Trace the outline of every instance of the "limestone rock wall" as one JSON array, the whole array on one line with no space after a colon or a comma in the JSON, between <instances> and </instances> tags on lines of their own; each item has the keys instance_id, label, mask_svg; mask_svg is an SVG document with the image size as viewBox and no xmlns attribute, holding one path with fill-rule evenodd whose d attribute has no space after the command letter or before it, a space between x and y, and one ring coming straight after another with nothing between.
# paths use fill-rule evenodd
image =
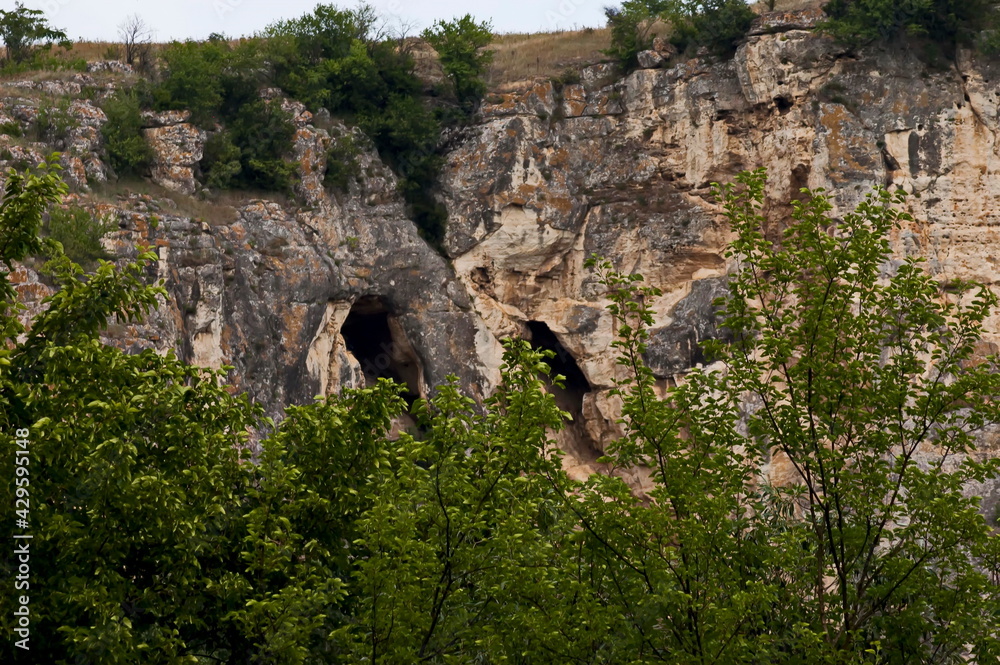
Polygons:
<instances>
[{"instance_id":1,"label":"limestone rock wall","mask_svg":"<svg viewBox=\"0 0 1000 665\"><path fill-rule=\"evenodd\" d=\"M652 306L658 314L647 359L665 385L701 360L696 343L718 334L710 302L725 289L727 230L709 191L712 181L729 182L738 171L764 166L770 173L767 209L778 220L803 186L833 191L838 214L850 209L877 184L906 189L915 221L892 239L899 256L919 254L941 279L972 278L1000 290L996 257L1000 189L997 133L1000 128L1000 66L963 54L955 66L934 70L913 54L899 49L852 53L810 29L817 17L809 13L769 16L726 63L695 59L667 68L648 58L655 66L617 79L602 65L584 71L581 84L560 89L547 82L487 101L478 131L450 154L442 191L451 215L446 248L486 327L496 336L526 333L529 322L543 321L575 358L592 389L582 400L595 447L616 434L617 403L607 395L617 371L610 346L614 333L603 296L583 263L592 252L611 259L619 269L640 272L664 293ZM982 488L987 512L1000 501L1000 487ZM983 450L1000 453L996 437L987 434ZM989 342L1000 341L1000 319L993 318Z\"/></svg>"},{"instance_id":2,"label":"limestone rock wall","mask_svg":"<svg viewBox=\"0 0 1000 665\"><path fill-rule=\"evenodd\" d=\"M442 257L419 237L396 190L396 179L358 132L360 177L341 193L323 186L330 141L352 131L327 118L321 124L297 102L280 100L298 126L294 153L302 178L296 203L263 200L239 201L229 217L207 219L151 194L87 203L118 219L119 229L105 240L122 257L138 242L156 245L170 295L165 307L143 326L117 326L108 337L128 348L176 348L185 359L209 366L233 365L231 381L278 414L284 405L359 384L390 371L406 377L414 396L454 374L475 396L487 395L497 379L503 336L551 337L582 377L560 400L579 416L561 440L575 474L592 471L603 446L618 434L618 404L608 393L615 377L614 332L601 287L583 263L592 253L607 257L622 270L640 272L664 294L651 304L658 315L647 359L665 387L701 360L697 342L719 334L711 302L725 289L727 229L711 196L711 182L729 180L742 169L769 168L768 211L778 220L802 186L832 190L839 213L852 208L876 183L904 188L915 220L892 238L898 255L920 255L942 279L969 278L1000 290L996 246L1000 221L1000 66L963 54L953 66L937 70L899 49L852 53L812 31L816 14L767 15L730 61L695 59L668 66L669 52L643 59L649 67L621 77L610 64L589 67L570 85L539 79L521 90L487 97L478 123L451 142L439 195L451 215ZM194 192L194 169L205 137L180 115L148 117L148 134L158 156L152 179L177 192ZM107 174L98 155L102 115L96 105L80 99L69 111L81 117L79 134L69 138L68 172L82 188ZM9 84L0 100L0 122L30 123L39 106L17 92L61 84L71 95L100 81ZM4 137L0 165L39 158L46 145ZM24 293L40 299L46 286L28 266L17 275ZM1000 488L980 488L988 511L1000 501ZM1000 454L995 434L985 435L984 454ZM992 319L988 343L1000 343L1000 318ZM369 330L371 339L350 340L347 330Z\"/></svg>"}]
</instances>

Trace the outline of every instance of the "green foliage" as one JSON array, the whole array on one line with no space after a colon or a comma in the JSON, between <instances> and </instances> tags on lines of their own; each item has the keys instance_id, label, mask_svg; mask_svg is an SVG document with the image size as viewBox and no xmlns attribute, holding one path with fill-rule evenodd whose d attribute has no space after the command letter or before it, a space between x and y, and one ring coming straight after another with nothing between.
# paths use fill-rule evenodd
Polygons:
<instances>
[{"instance_id":1,"label":"green foliage","mask_svg":"<svg viewBox=\"0 0 1000 665\"><path fill-rule=\"evenodd\" d=\"M392 95L416 95L419 91L419 83L412 74L412 62L408 55L398 50L377 31L378 20L373 8L363 5L351 10L340 10L331 5L318 5L311 14L270 25L263 33L265 56L273 70L272 81L290 95L314 109L322 107L333 113L352 117L358 114L375 112L387 105Z\"/></svg>"},{"instance_id":2,"label":"green foliage","mask_svg":"<svg viewBox=\"0 0 1000 665\"><path fill-rule=\"evenodd\" d=\"M23 136L23 130L21 124L15 120L12 120L0 123L0 134L2 134L13 137L19 137Z\"/></svg>"},{"instance_id":3,"label":"green foliage","mask_svg":"<svg viewBox=\"0 0 1000 665\"><path fill-rule=\"evenodd\" d=\"M755 15L744 0L626 0L620 8L611 7L604 9L611 32L611 48L605 52L616 59L628 70L636 66L638 52L650 47L652 39L651 29L656 20L671 24L670 40L682 52L692 53L702 46L717 56L726 57L733 53L738 43L746 34Z\"/></svg>"},{"instance_id":4,"label":"green foliage","mask_svg":"<svg viewBox=\"0 0 1000 665\"><path fill-rule=\"evenodd\" d=\"M34 131L38 140L52 143L64 148L71 131L79 126L79 121L70 111L72 100L66 97L57 99L54 104L51 100L46 100L39 104L38 111L34 123Z\"/></svg>"},{"instance_id":5,"label":"green foliage","mask_svg":"<svg viewBox=\"0 0 1000 665\"><path fill-rule=\"evenodd\" d=\"M931 43L941 44L953 47L957 44L969 46L978 43L987 46L1000 24L1000 7L991 0L906 0L901 2L888 0L833 0L823 7L830 18L824 26L828 32L848 44L858 46L874 41L885 41L905 35L915 35L927 37Z\"/></svg>"},{"instance_id":6,"label":"green foliage","mask_svg":"<svg viewBox=\"0 0 1000 665\"><path fill-rule=\"evenodd\" d=\"M166 69L165 76L152 92L155 107L160 110L190 110L194 124L209 126L217 120L222 102L221 80L228 50L226 44L212 41L206 42L173 42L160 53Z\"/></svg>"},{"instance_id":7,"label":"green foliage","mask_svg":"<svg viewBox=\"0 0 1000 665\"><path fill-rule=\"evenodd\" d=\"M7 316L16 309L13 302L15 292L11 286L8 277L13 263L51 248L51 244L43 243L38 234L44 214L50 205L59 201L69 189L57 174L59 167L46 162L41 164L35 172L19 172L11 170L6 175L3 198L0 202L0 245L0 267L0 315ZM3 331L18 330L21 326L15 321L5 321ZM50 158L51 163L59 159L57 154Z\"/></svg>"},{"instance_id":8,"label":"green foliage","mask_svg":"<svg viewBox=\"0 0 1000 665\"><path fill-rule=\"evenodd\" d=\"M335 188L343 192L347 192L351 181L360 177L361 173L358 160L359 150L355 142L353 135L348 132L333 138L327 154L327 165L324 177L324 186Z\"/></svg>"},{"instance_id":9,"label":"green foliage","mask_svg":"<svg viewBox=\"0 0 1000 665\"><path fill-rule=\"evenodd\" d=\"M221 130L209 136L204 147L203 158L200 164L205 176L205 182L210 188L225 189L232 188L242 170L241 157L241 150L233 143L230 133L225 130Z\"/></svg>"},{"instance_id":10,"label":"green foliage","mask_svg":"<svg viewBox=\"0 0 1000 665\"><path fill-rule=\"evenodd\" d=\"M142 134L142 125L139 95L133 90L123 90L117 91L103 102L102 108L109 120L102 127L102 134L104 139L110 165L118 175L144 175L149 169L153 155L152 150Z\"/></svg>"},{"instance_id":11,"label":"green foliage","mask_svg":"<svg viewBox=\"0 0 1000 665\"><path fill-rule=\"evenodd\" d=\"M637 56L639 52L650 48L653 37L651 30L653 23L667 9L669 2L665 0L625 0L620 7L608 6L604 8L606 20L611 32L611 46L603 53L613 58L629 72L638 65Z\"/></svg>"},{"instance_id":12,"label":"green foliage","mask_svg":"<svg viewBox=\"0 0 1000 665\"><path fill-rule=\"evenodd\" d=\"M477 23L469 13L459 18L447 22L439 20L430 28L423 31L422 36L438 53L442 67L451 84L454 95L462 108L468 111L476 106L486 91L486 84L483 78L493 57L493 52L485 49L493 39L491 24L487 22Z\"/></svg>"},{"instance_id":13,"label":"green foliage","mask_svg":"<svg viewBox=\"0 0 1000 665\"><path fill-rule=\"evenodd\" d=\"M380 33L378 18L372 6L363 5L346 11L330 5L317 5L312 14L271 25L263 33L265 58L272 68L272 82L313 109L324 108L361 128L372 140L381 156L400 176L400 188L411 209L411 214L425 238L435 245L443 238L446 211L435 200L432 193L442 160L437 150L441 124L420 96L421 84L413 72L413 61L406 51ZM343 177L334 171L335 180Z\"/></svg>"},{"instance_id":14,"label":"green foliage","mask_svg":"<svg viewBox=\"0 0 1000 665\"><path fill-rule=\"evenodd\" d=\"M1000 460L975 451L976 436L1000 422L998 358L976 356L984 322L998 302L989 289L960 282L941 287L912 259L890 261L889 233L910 218L897 210L903 198L880 189L837 221L824 192L803 193L778 244L764 236L762 171L716 189L732 229L730 295L719 302L730 341L706 344L715 366L691 371L667 391L643 362L657 290L594 259L608 296L622 371L611 392L621 400L623 437L604 446L610 474L572 482L550 437L567 416L556 407L545 356L522 341L508 340L499 386L481 406L464 396L454 378L411 408L419 427L390 438L391 423L406 407L401 387L386 382L288 410L279 426L261 418L261 408L225 389L226 371L199 370L148 350L130 355L99 342L106 324L137 321L166 294L146 281L156 254L140 249L138 259L119 268L105 261L86 278L55 242L38 238L44 213L66 190L51 167L9 175L0 209L0 447L0 474L28 466L31 533L31 655L37 662L164 663L706 663L960 663L968 651L983 664L1000 658L996 621L1000 608L1000 542L965 489L1000 476ZM48 268L58 288L27 329L17 318L24 308L7 277L14 262L41 252L54 257ZM642 498L634 495L618 473L640 465L651 474ZM17 428L29 429L30 456L15 455ZM9 549L0 559L0 572L12 578L17 562ZM13 508L16 487L3 483L0 501ZM249 452L253 432L261 435L253 460ZM1 628L11 632L13 616L5 611ZM12 641L5 641L4 658L13 662Z\"/></svg>"},{"instance_id":15,"label":"green foliage","mask_svg":"<svg viewBox=\"0 0 1000 665\"><path fill-rule=\"evenodd\" d=\"M420 96L422 85L413 72L413 59L393 41L385 37L374 9L366 5L344 10L323 3L305 16L272 24L257 37L233 47L221 37L204 42L172 43L163 53L165 76L152 90L153 103L158 110L191 109L193 122L214 131L219 124L224 129L210 137L200 169L207 185L216 189L236 187L291 192L297 177L296 165L288 161L295 130L289 118L277 105L260 100L262 86L276 87L315 111L323 108L366 131L384 160L400 174L400 188L423 235L436 244L443 238L446 211L432 195L442 160L436 151L441 122ZM467 77L489 60L482 54L465 54L463 44L481 41L485 27L463 19L442 27L464 101L470 100L476 82ZM344 163L332 161L327 183L343 188L355 162L347 154Z\"/></svg>"},{"instance_id":16,"label":"green foliage","mask_svg":"<svg viewBox=\"0 0 1000 665\"><path fill-rule=\"evenodd\" d=\"M352 520L371 500L362 492L391 420L403 402L389 383L311 406L290 409L280 431L262 443L259 464L248 462L249 433L266 425L260 408L224 389L227 368L217 372L191 367L149 350L131 355L99 343L98 334L108 323L137 321L160 302L165 290L146 284L153 253L141 249L137 260L119 268L105 262L88 278L51 242L38 239L43 211L66 191L54 171L44 166L38 173L10 174L0 212L0 257L5 267L40 250L54 257L49 268L58 289L27 331L15 315L24 309L4 272L0 274L4 342L0 347L0 438L3 472L15 479L14 432L20 427L30 429L30 456L16 465L27 465L29 490L32 584L19 592L31 597L31 655L34 662L169 663L201 661L303 663L330 656L329 630L343 620L339 610L350 559L344 545L353 539ZM18 563L8 552L0 561L4 574L12 577ZM5 505L14 506L14 483L3 483ZM4 661L15 662L13 641L4 641ZM4 613L3 629L12 633L11 613Z\"/></svg>"},{"instance_id":17,"label":"green foliage","mask_svg":"<svg viewBox=\"0 0 1000 665\"><path fill-rule=\"evenodd\" d=\"M43 228L43 233L61 244L64 253L73 261L85 267L92 267L98 259L109 258L101 243L101 238L107 233L117 227L113 222L94 217L87 209L76 206L51 208L48 219Z\"/></svg>"},{"instance_id":18,"label":"green foliage","mask_svg":"<svg viewBox=\"0 0 1000 665\"><path fill-rule=\"evenodd\" d=\"M282 110L278 102L259 100L241 106L229 124L228 133L234 146L239 147L241 168L234 178L243 187L290 193L297 178L297 165L284 159L290 153L296 130L289 113Z\"/></svg>"},{"instance_id":19,"label":"green foliage","mask_svg":"<svg viewBox=\"0 0 1000 665\"><path fill-rule=\"evenodd\" d=\"M755 15L744 0L691 0L678 4L664 15L673 25L674 29L670 40L682 51L705 47L718 56L726 57L734 53L739 42L747 33Z\"/></svg>"},{"instance_id":20,"label":"green foliage","mask_svg":"<svg viewBox=\"0 0 1000 665\"><path fill-rule=\"evenodd\" d=\"M251 40L235 48L220 39L204 42L173 43L163 53L168 71L162 82L153 89L152 96L159 109L191 109L194 123L209 127L220 123L226 128L210 137L201 165L207 185L218 188L238 187L290 193L296 180L296 165L286 160L292 149L295 128L288 113L277 103L260 99L264 62L260 44Z\"/></svg>"},{"instance_id":21,"label":"green foliage","mask_svg":"<svg viewBox=\"0 0 1000 665\"><path fill-rule=\"evenodd\" d=\"M519 640L508 621L519 621L523 596L551 583L545 573L558 542L570 532L572 523L562 520L561 496L552 489L551 480L562 477L558 455L547 445L547 429L560 427L562 415L540 377L549 372L542 355L523 342L508 342L503 382L480 415L472 400L462 395L454 379L439 388L437 396L416 408L424 432L419 438L406 434L391 446L386 464L379 466L373 481L374 502L358 523L362 544L369 553L359 564L355 587L360 604L356 619L354 662L478 662L496 662L501 654L517 655L510 647Z\"/></svg>"},{"instance_id":22,"label":"green foliage","mask_svg":"<svg viewBox=\"0 0 1000 665\"><path fill-rule=\"evenodd\" d=\"M965 283L947 299L918 259L906 259L885 277L881 271L890 264L889 233L911 217L898 211L903 196L878 189L838 223L830 219L831 203L821 191L793 205L793 218L778 247L765 240L762 231L763 172L740 176L745 188L719 187L736 238L728 255L739 260L725 311L726 323L739 341L730 349L714 343L710 350L724 358L729 370L724 386L730 395L750 394L762 407L748 419L746 444L785 458L795 471L796 483L785 489L799 519L789 525L798 561L781 567L791 577L797 613L824 647L837 653L873 649L880 643L887 663L957 660L968 644L985 660L998 657L995 624L998 589L985 574L997 571L999 537L992 535L978 509L978 499L962 495L967 484L998 476L1000 459L981 462L974 453L976 431L1000 418L996 397L1000 385L995 356L982 363L972 360L986 320L998 299L987 288Z\"/></svg>"},{"instance_id":23,"label":"green foliage","mask_svg":"<svg viewBox=\"0 0 1000 665\"><path fill-rule=\"evenodd\" d=\"M4 65L11 63L23 63L31 59L38 50L38 43L49 44L57 42L68 47L69 41L65 32L50 26L43 11L24 7L22 3L16 2L13 10L0 10L0 36L6 48L6 53L2 61Z\"/></svg>"}]
</instances>

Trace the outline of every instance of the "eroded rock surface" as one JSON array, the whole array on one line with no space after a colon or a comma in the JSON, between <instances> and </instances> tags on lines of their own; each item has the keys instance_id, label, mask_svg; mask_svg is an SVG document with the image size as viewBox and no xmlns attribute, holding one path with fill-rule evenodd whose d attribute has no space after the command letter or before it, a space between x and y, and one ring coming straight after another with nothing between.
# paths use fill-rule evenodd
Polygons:
<instances>
[{"instance_id":1,"label":"eroded rock surface","mask_svg":"<svg viewBox=\"0 0 1000 665\"><path fill-rule=\"evenodd\" d=\"M443 258L420 239L397 193L395 178L356 131L361 176L337 192L322 183L330 144L353 131L326 118L323 130L301 105L282 100L295 119L301 207L264 200L243 201L229 218L212 220L134 200L106 203L120 223L108 245L125 256L137 242L152 243L160 252L159 276L167 280L170 300L146 325L112 330L112 337L127 348L175 348L188 360L210 366L233 365L232 382L279 413L282 406L389 375L406 381L412 394L422 394L452 373L476 396L488 394L498 376L501 338L545 329L581 374L571 393L558 397L580 415L562 443L572 453L566 464L581 475L592 470L603 446L618 434L619 403L608 393L618 372L611 343L616 335L602 289L584 262L592 253L608 258L621 270L640 272L664 293L651 304L657 315L647 359L665 387L703 360L696 344L721 334L711 302L725 290L727 228L711 193L711 183L763 165L769 172L767 213L779 220L803 187L833 191L837 215L851 209L876 183L904 189L915 220L891 238L898 256L919 255L940 279L975 279L1000 292L1000 276L993 246L1000 224L999 65L963 54L953 68L931 69L910 52L897 49L852 53L813 31L816 12L764 16L731 61L680 61L662 47L647 58L646 67L623 77L610 65L589 66L576 84L539 80L518 91L487 97L480 122L452 145L439 191L450 215ZM158 154L155 180L180 192L194 191L193 171L204 137L181 116L156 116L146 130ZM0 100L0 120L30 125L38 107L14 93ZM95 156L96 135L82 131L70 141L86 175L104 173ZM6 139L4 161L31 160L45 152L41 143ZM989 515L1000 499L1000 487L977 487ZM26 269L18 287L39 297L46 288ZM1000 317L992 318L987 344L1000 344ZM996 454L996 436L984 441L984 454ZM775 460L772 476L781 479L781 461Z\"/></svg>"},{"instance_id":2,"label":"eroded rock surface","mask_svg":"<svg viewBox=\"0 0 1000 665\"><path fill-rule=\"evenodd\" d=\"M763 166L769 170L767 210L779 220L803 186L833 191L837 214L850 210L876 185L899 187L912 194L907 203L916 220L892 237L897 254L926 256L928 268L943 279L976 279L1000 291L992 243L1000 218L997 143L1000 66L963 55L954 69L931 69L910 52L899 50L853 53L811 30L819 15L812 11L763 17L732 60L720 63L697 59L666 67L650 59L646 68L610 81L605 65L583 72L583 85L554 88L545 81L486 105L477 133L451 153L442 189L451 214L446 248L477 309L493 335L515 334L530 321L543 321L574 357L591 387L586 414L596 442L616 435L617 402L606 397L617 371L610 346L614 332L602 292L582 263L592 252L611 259L620 270L642 272L664 295L652 304L658 316L647 359L666 384L702 360L696 343L720 334L710 302L724 291L728 232L709 188L713 181L730 182L739 171ZM982 488L987 515L1000 499L998 487ZM990 342L1000 339L1000 318L990 321Z\"/></svg>"}]
</instances>

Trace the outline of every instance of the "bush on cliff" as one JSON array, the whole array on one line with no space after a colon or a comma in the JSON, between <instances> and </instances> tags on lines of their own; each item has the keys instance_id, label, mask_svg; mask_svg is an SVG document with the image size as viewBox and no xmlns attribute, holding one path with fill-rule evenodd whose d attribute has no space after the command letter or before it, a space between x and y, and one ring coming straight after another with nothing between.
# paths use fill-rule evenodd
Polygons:
<instances>
[{"instance_id":1,"label":"bush on cliff","mask_svg":"<svg viewBox=\"0 0 1000 665\"><path fill-rule=\"evenodd\" d=\"M399 173L401 190L423 235L435 245L443 238L444 213L432 195L441 161L436 149L442 123L421 95L422 85L413 72L413 60L400 43L388 37L375 10L366 4L350 10L322 4L307 15L270 24L260 35L234 46L222 39L172 44L163 51L164 75L152 91L153 104L160 109L191 109L193 122L209 130L224 129L210 137L201 166L206 183L214 187L240 187L288 192L294 183L295 167L288 161L295 130L276 104L265 104L259 99L263 87L277 88L315 111L322 108L363 129L372 139L383 160ZM446 40L450 63L463 104L469 105L481 90L482 54L469 61L461 47L481 41L484 27L469 21L456 23L457 34Z\"/></svg>"},{"instance_id":2,"label":"bush on cliff","mask_svg":"<svg viewBox=\"0 0 1000 665\"><path fill-rule=\"evenodd\" d=\"M141 109L139 95L133 90L119 90L102 102L102 109L107 117L107 121L101 128L109 163L118 176L131 175L141 176L146 174L151 164L153 156L152 150L142 133Z\"/></svg>"},{"instance_id":3,"label":"bush on cliff","mask_svg":"<svg viewBox=\"0 0 1000 665\"><path fill-rule=\"evenodd\" d=\"M494 52L484 49L491 43L493 36L489 22L477 23L470 13L450 21L438 21L430 28L423 31L422 36L437 52L443 69L450 82L453 93L463 111L469 112L475 107L486 92L484 77Z\"/></svg>"},{"instance_id":4,"label":"bush on cliff","mask_svg":"<svg viewBox=\"0 0 1000 665\"><path fill-rule=\"evenodd\" d=\"M1000 609L1000 542L964 489L1000 474L1000 461L975 450L975 435L1000 422L998 358L978 356L982 327L998 299L982 286L949 283L947 293L912 259L891 263L888 233L908 217L896 210L901 199L880 189L838 221L821 192L792 203L794 212L778 245L764 237L762 172L740 175L740 186L717 189L735 236L729 255L734 267L722 313L733 342L710 342L705 351L720 365L693 371L666 392L642 360L659 292L595 259L617 329L624 436L606 446L610 469L650 469L651 485L640 498L615 474L571 482L549 437L565 418L547 387L545 354L509 340L499 386L479 407L451 380L411 409L421 428L390 438L390 422L407 406L389 381L288 410L278 427L261 418L261 408L225 389L226 372L195 368L149 350L129 355L98 341L107 323L136 320L156 306L165 291L146 283L153 252L119 268L105 262L88 279L37 232L46 209L66 191L53 171L44 170L9 176L0 211L0 471L9 479L0 494L16 533L30 533L30 584L22 587L32 662L130 663L650 663L926 663L995 662L1000 655L996 618ZM46 251L59 289L26 329L21 296L9 277L15 261ZM21 562L9 547L0 559L2 574L14 580ZM250 431L266 431L254 460L250 459ZM17 662L14 640L3 641L4 662ZM15 614L6 610L1 627L15 638Z\"/></svg>"},{"instance_id":5,"label":"bush on cliff","mask_svg":"<svg viewBox=\"0 0 1000 665\"><path fill-rule=\"evenodd\" d=\"M442 160L436 150L442 124L421 95L422 84L415 75L412 57L396 40L389 39L374 8L365 4L345 11L329 5L318 5L311 14L271 25L262 34L265 58L271 67L271 82L315 110L321 107L359 127L371 138L380 155L400 176L400 189L422 234L434 245L443 238L444 214L432 195ZM467 104L476 90L470 71L461 73L462 92ZM473 23L471 27L461 24L462 29L482 28ZM461 58L456 54L453 59L457 64Z\"/></svg>"},{"instance_id":6,"label":"bush on cliff","mask_svg":"<svg viewBox=\"0 0 1000 665\"><path fill-rule=\"evenodd\" d=\"M636 57L639 51L649 48L653 37L652 28L658 21L668 26L666 35L679 51L693 54L700 48L705 48L713 54L722 57L730 56L747 33L755 15L744 0L625 0L620 8L608 7L605 12L611 32L612 44L606 53L614 57L627 69L633 69L637 64Z\"/></svg>"},{"instance_id":7,"label":"bush on cliff","mask_svg":"<svg viewBox=\"0 0 1000 665\"><path fill-rule=\"evenodd\" d=\"M858 46L875 41L886 41L908 35L924 36L933 43L953 47L959 45L971 46L977 44L994 49L992 35L1000 25L1000 6L992 0L910 0L903 2L896 0L832 0L823 7L830 18L824 28L843 42Z\"/></svg>"}]
</instances>

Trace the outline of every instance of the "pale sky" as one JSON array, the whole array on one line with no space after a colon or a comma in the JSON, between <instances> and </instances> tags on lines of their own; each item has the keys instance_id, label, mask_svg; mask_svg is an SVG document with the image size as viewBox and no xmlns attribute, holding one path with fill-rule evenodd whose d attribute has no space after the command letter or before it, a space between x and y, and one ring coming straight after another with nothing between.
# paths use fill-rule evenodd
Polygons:
<instances>
[{"instance_id":1,"label":"pale sky","mask_svg":"<svg viewBox=\"0 0 1000 665\"><path fill-rule=\"evenodd\" d=\"M70 39L102 40L111 41L116 39L118 25L130 14L138 14L154 29L156 41L191 38L203 39L215 31L233 37L249 35L278 19L297 17L312 10L318 0L22 0L25 7L44 10L52 26L65 30ZM412 26L411 35L430 25L437 19L449 19L469 13L479 20L491 20L495 32L530 32L603 26L605 22L602 7L608 4L620 4L615 0L499 0L492 2L469 0L369 0L379 13L396 24ZM0 9L14 8L14 0L0 0ZM355 1L334 2L338 7L354 7Z\"/></svg>"}]
</instances>

